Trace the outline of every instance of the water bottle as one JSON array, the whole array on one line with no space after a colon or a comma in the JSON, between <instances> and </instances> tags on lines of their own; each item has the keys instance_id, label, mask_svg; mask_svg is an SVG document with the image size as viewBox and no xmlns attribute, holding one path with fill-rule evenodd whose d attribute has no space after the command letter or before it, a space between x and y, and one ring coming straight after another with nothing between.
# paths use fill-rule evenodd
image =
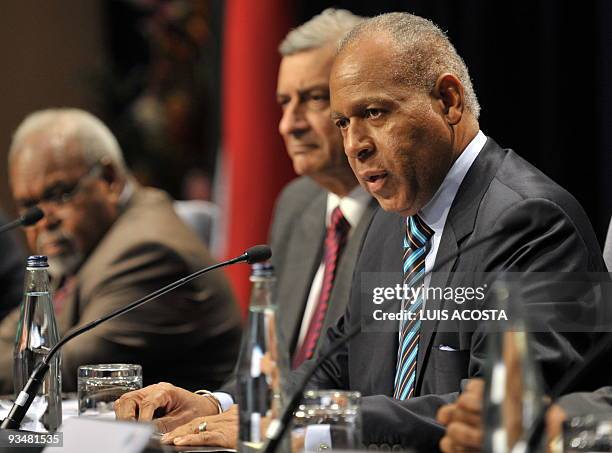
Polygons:
<instances>
[{"instance_id":1,"label":"water bottle","mask_svg":"<svg viewBox=\"0 0 612 453\"><path fill-rule=\"evenodd\" d=\"M279 331L277 327L277 308L273 299L275 280L273 267L267 263L253 264L251 278L252 288L248 319L248 326L244 337L238 362L238 373L239 435L239 452L260 452L266 441L265 432L271 421L279 418L283 401L283 386L288 366L288 357L283 341L279 341Z\"/></svg>"},{"instance_id":2,"label":"water bottle","mask_svg":"<svg viewBox=\"0 0 612 453\"><path fill-rule=\"evenodd\" d=\"M523 453L527 450L526 436L543 406L543 381L540 368L530 347L529 321L526 315L522 294L521 281L512 281L508 275L500 277L492 286L491 291L496 308L505 308L511 317L506 330L492 333L489 337L485 375L486 381L484 406L484 417L485 435L483 449L484 453Z\"/></svg>"},{"instance_id":3,"label":"water bottle","mask_svg":"<svg viewBox=\"0 0 612 453\"><path fill-rule=\"evenodd\" d=\"M39 362L47 355L49 351L59 340L59 336L49 289L48 265L46 256L30 256L27 261L23 300L17 330L14 353L14 365L13 372L15 393L19 393L26 383L30 375ZM51 362L49 370L35 400L27 413L26 418L35 421L26 428L33 430L55 432L62 423L61 393L61 352L57 352Z\"/></svg>"},{"instance_id":4,"label":"water bottle","mask_svg":"<svg viewBox=\"0 0 612 453\"><path fill-rule=\"evenodd\" d=\"M487 347L487 359L485 363L485 382L483 412L484 435L482 452L487 453L508 453L508 438L507 427L504 421L504 404L506 396L507 386L507 368L503 358L504 332L492 332L488 334Z\"/></svg>"}]
</instances>

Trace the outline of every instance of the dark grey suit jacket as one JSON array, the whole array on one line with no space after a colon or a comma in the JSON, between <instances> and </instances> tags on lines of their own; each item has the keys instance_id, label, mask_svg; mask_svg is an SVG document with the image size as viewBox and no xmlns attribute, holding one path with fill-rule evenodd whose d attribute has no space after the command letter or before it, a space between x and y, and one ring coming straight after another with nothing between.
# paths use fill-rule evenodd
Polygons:
<instances>
[{"instance_id":1,"label":"dark grey suit jacket","mask_svg":"<svg viewBox=\"0 0 612 453\"><path fill-rule=\"evenodd\" d=\"M325 220L327 197L327 192L308 177L300 177L289 183L283 190L277 199L270 234L270 242L272 249L272 258L277 278L276 298L278 305L278 322L280 333L278 337L283 341L290 357L294 353L301 326L303 315L313 279L322 258L324 237L326 232ZM377 202L372 198L363 214L359 223L351 233L339 263L324 323L323 332L336 323L337 319L344 313L349 297L355 264L367 230L375 212L378 208ZM232 395L236 399L236 373L218 390ZM324 340L324 335L320 336L317 345L317 350Z\"/></svg>"},{"instance_id":2,"label":"dark grey suit jacket","mask_svg":"<svg viewBox=\"0 0 612 453\"><path fill-rule=\"evenodd\" d=\"M311 382L315 387L358 390L362 393L363 439L366 444L384 444L415 448L419 451L436 451L444 429L434 421L438 407L455 399L465 378L482 375L487 334L478 326L460 321L442 326L434 321L422 322L417 365L416 396L406 401L392 399L398 341L398 332L365 332L368 320L363 311L372 305L372 294L362 294L362 278L368 273L399 273L402 267L402 242L405 231L405 220L393 214L378 211L368 231L356 268L349 305L345 314L329 332L321 351L355 325L361 325L363 331L337 352L315 374ZM574 198L539 171L510 150L503 150L490 137L462 183L452 205L446 222L436 260L440 262L470 242L489 234L511 219L513 228L507 233L457 257L432 276L430 286L478 286L473 273L505 270L563 272L605 271L604 265L598 244L587 217ZM593 342L590 334L575 334L564 337L557 333L535 335L534 347L536 358L542 366L546 381L550 383L564 371L581 362L583 353ZM293 377L297 376L309 366L308 362Z\"/></svg>"},{"instance_id":3,"label":"dark grey suit jacket","mask_svg":"<svg viewBox=\"0 0 612 453\"><path fill-rule=\"evenodd\" d=\"M327 192L309 178L301 177L288 184L281 194L276 204L273 223L270 235L273 253L272 260L277 273L277 298L279 306L279 326L288 345L289 354L293 355L298 338L304 312L313 279L322 259L324 238L326 233L325 221ZM340 259L324 324L323 333L344 313L348 301L355 264L366 233L374 213L379 207L373 198L364 212L360 221L351 234ZM322 343L325 335L321 335L317 347Z\"/></svg>"}]
</instances>

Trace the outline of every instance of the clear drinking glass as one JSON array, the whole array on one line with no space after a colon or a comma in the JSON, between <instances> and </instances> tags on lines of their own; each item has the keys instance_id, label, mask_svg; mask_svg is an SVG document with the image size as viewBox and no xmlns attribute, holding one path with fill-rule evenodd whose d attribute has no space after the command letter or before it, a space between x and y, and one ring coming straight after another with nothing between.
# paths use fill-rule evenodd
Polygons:
<instances>
[{"instance_id":1,"label":"clear drinking glass","mask_svg":"<svg viewBox=\"0 0 612 453\"><path fill-rule=\"evenodd\" d=\"M569 453L580 452L608 452L612 451L612 412L605 414L591 414L583 416L575 417L564 423L564 451Z\"/></svg>"},{"instance_id":2,"label":"clear drinking glass","mask_svg":"<svg viewBox=\"0 0 612 453\"><path fill-rule=\"evenodd\" d=\"M133 364L98 364L80 366L78 370L78 416L98 416L114 412L114 402L125 393L142 388L142 366Z\"/></svg>"},{"instance_id":3,"label":"clear drinking glass","mask_svg":"<svg viewBox=\"0 0 612 453\"><path fill-rule=\"evenodd\" d=\"M306 392L300 405L294 415L291 440L293 452L311 452L331 449L338 450L358 449L362 446L361 442L362 434L361 430L360 393L356 392L333 390L312 390Z\"/></svg>"}]
</instances>

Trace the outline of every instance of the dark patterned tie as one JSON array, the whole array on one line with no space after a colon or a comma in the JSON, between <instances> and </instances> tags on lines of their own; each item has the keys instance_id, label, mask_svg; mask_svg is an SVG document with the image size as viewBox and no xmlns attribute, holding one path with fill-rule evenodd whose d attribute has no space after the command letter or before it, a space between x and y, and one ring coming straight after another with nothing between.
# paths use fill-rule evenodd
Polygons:
<instances>
[{"instance_id":1,"label":"dark patterned tie","mask_svg":"<svg viewBox=\"0 0 612 453\"><path fill-rule=\"evenodd\" d=\"M421 321L416 317L411 320L407 319L401 321L399 344L394 387L394 398L402 400L412 397L415 388L416 368ZM407 218L407 233L404 239L403 274L403 283L410 288L417 288L423 285L423 275L425 271L425 259L430 247L430 242L433 232L418 215ZM406 309L413 314L421 311L424 297L420 294L412 304L410 300L402 300L402 310Z\"/></svg>"},{"instance_id":2,"label":"dark patterned tie","mask_svg":"<svg viewBox=\"0 0 612 453\"><path fill-rule=\"evenodd\" d=\"M332 290L338 262L343 249L347 240L350 225L343 215L339 207L336 207L332 212L330 224L328 227L324 247L324 272L323 281L320 294L305 336L301 345L296 352L293 359L293 368L297 368L302 363L312 357L315 348L322 329L328 307L329 299Z\"/></svg>"}]
</instances>

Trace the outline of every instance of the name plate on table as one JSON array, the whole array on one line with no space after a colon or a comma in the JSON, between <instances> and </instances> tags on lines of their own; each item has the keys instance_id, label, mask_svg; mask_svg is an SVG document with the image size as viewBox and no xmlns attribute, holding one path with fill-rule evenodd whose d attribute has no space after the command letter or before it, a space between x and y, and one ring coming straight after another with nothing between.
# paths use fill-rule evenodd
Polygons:
<instances>
[{"instance_id":1,"label":"name plate on table","mask_svg":"<svg viewBox=\"0 0 612 453\"><path fill-rule=\"evenodd\" d=\"M63 437L63 445L61 449L49 447L44 449L42 453L82 453L86 451L90 453L139 453L143 451L154 431L153 425L133 422L121 422L87 418L75 418L66 419L62 427Z\"/></svg>"}]
</instances>

